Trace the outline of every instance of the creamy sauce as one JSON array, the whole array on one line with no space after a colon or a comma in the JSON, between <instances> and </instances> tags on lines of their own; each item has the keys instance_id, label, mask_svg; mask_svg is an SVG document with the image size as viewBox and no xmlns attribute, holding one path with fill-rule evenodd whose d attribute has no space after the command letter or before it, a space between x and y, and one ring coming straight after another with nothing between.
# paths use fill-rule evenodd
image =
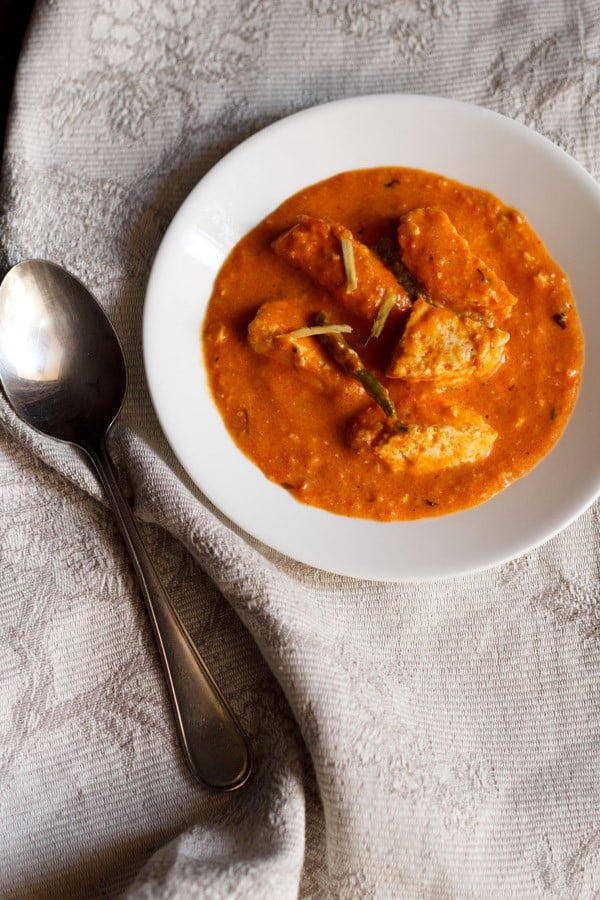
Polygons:
<instances>
[{"instance_id":1,"label":"creamy sauce","mask_svg":"<svg viewBox=\"0 0 600 900\"><path fill-rule=\"evenodd\" d=\"M205 318L203 336L204 356L214 398L233 440L266 475L303 502L344 515L381 520L402 520L444 514L481 503L530 470L554 446L573 408L581 378L584 344L569 283L522 215L488 193L430 173L400 168L382 168L343 173L306 189L287 200L235 246L219 272ZM377 340L368 340L371 323L357 317L304 273L273 252L271 243L305 214L341 223L361 242L372 248L384 237L393 236L400 216L423 206L442 209L473 252L501 279L518 302L499 326L509 334L502 365L490 376L452 387L386 377L386 368L400 333L393 322ZM372 452L353 449L348 439L349 422L373 403L356 380L339 371L323 384L307 376L281 358L256 352L248 344L248 326L264 301L292 298L308 311L324 309L333 320L353 326L349 340L369 369L387 388L403 421L430 423L454 406L479 415L498 435L486 459L424 472L394 471ZM444 270L452 277L453 259L444 260Z\"/></svg>"}]
</instances>

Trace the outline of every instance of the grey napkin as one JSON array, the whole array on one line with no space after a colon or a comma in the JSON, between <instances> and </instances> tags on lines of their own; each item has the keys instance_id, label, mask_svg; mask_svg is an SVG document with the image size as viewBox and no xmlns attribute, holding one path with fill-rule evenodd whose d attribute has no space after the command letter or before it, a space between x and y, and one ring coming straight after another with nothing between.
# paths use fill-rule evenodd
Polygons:
<instances>
[{"instance_id":1,"label":"grey napkin","mask_svg":"<svg viewBox=\"0 0 600 900\"><path fill-rule=\"evenodd\" d=\"M207 503L179 468L157 424L143 377L140 326L146 279L163 232L186 194L224 153L266 124L321 101L374 92L425 92L483 104L533 126L575 156L595 176L600 169L600 2L529 2L457 0L39 0L20 60L1 178L0 267L30 256L50 258L72 270L95 292L124 340L131 390L110 447L161 577L253 741L258 761L254 782L238 794L216 795L194 782L182 761L149 627L126 557L94 475L77 451L33 434L0 402L0 897L12 898L128 897L133 898L591 898L600 894L600 637L598 508L592 509L545 547L484 574L418 585L368 583L328 575L280 557L232 527Z\"/></svg>"}]
</instances>

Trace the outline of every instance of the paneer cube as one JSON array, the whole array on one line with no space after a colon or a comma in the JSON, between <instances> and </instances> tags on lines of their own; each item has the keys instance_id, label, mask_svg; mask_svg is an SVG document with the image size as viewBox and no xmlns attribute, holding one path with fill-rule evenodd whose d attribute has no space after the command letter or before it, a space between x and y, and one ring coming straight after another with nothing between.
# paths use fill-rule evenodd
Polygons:
<instances>
[{"instance_id":1,"label":"paneer cube","mask_svg":"<svg viewBox=\"0 0 600 900\"><path fill-rule=\"evenodd\" d=\"M455 312L480 315L490 325L508 317L517 300L510 292L506 285L486 263L472 252L467 242L457 231L445 211L436 207L423 207L410 211L401 218L398 229L398 239L402 260L435 304L450 308Z\"/></svg>"},{"instance_id":2,"label":"paneer cube","mask_svg":"<svg viewBox=\"0 0 600 900\"><path fill-rule=\"evenodd\" d=\"M483 321L467 316L460 316L448 309L436 307L420 297L415 302L404 332L396 347L387 371L388 377L401 379L411 382L432 382L440 386L459 386L475 378L482 378L492 375L503 361L505 346L510 337L508 333L497 328L491 328Z\"/></svg>"},{"instance_id":3,"label":"paneer cube","mask_svg":"<svg viewBox=\"0 0 600 900\"><path fill-rule=\"evenodd\" d=\"M294 298L283 298L278 300L266 301L259 307L255 316L248 326L248 344L255 352L266 355L301 372L306 380L323 389L337 386L344 381L343 373L330 359L319 344L314 338L296 337L292 332L307 326L310 317L303 305Z\"/></svg>"},{"instance_id":4,"label":"paneer cube","mask_svg":"<svg viewBox=\"0 0 600 900\"><path fill-rule=\"evenodd\" d=\"M390 293L396 296L395 309L399 312L410 308L410 300L405 290L391 272L369 248L356 239L350 230L341 225L311 216L299 216L296 224L277 238L272 245L276 253L308 275L354 314L368 321L373 321L381 304ZM354 286L348 283L348 272L343 259L342 241L348 241L356 277Z\"/></svg>"},{"instance_id":5,"label":"paneer cube","mask_svg":"<svg viewBox=\"0 0 600 900\"><path fill-rule=\"evenodd\" d=\"M497 433L478 413L451 407L438 421L426 423L406 423L401 426L392 420L383 418L379 411L373 408L369 408L352 423L351 446L357 450L369 449L377 456L394 472L411 472L425 474L456 466L479 462L488 456L497 437Z\"/></svg>"}]
</instances>

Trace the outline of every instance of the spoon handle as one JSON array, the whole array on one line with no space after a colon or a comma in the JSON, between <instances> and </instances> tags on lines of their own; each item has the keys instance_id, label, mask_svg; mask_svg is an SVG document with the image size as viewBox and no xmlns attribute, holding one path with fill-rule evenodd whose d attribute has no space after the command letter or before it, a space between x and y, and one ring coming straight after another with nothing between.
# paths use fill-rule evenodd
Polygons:
<instances>
[{"instance_id":1,"label":"spoon handle","mask_svg":"<svg viewBox=\"0 0 600 900\"><path fill-rule=\"evenodd\" d=\"M92 461L107 494L132 561L146 605L156 641L175 715L176 724L185 757L194 776L207 785L222 790L231 790L241 787L247 780L252 770L252 760L248 741L233 713L192 640L160 581L138 530L129 505L117 481L103 435L97 442L83 447Z\"/></svg>"}]
</instances>

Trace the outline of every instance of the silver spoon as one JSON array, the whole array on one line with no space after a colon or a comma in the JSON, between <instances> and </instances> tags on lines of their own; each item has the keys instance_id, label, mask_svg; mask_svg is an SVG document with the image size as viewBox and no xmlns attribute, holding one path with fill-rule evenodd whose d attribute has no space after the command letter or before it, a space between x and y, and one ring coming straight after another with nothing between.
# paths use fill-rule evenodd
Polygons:
<instances>
[{"instance_id":1,"label":"silver spoon","mask_svg":"<svg viewBox=\"0 0 600 900\"><path fill-rule=\"evenodd\" d=\"M163 667L184 754L192 773L205 784L223 790L237 789L248 780L252 766L248 741L163 588L141 538L129 506L119 486L106 447L106 436L122 406L126 389L126 370L122 349L113 328L95 298L77 279L56 264L41 260L25 260L11 269L0 285L0 381L15 412L28 424L51 437L79 446L91 460L110 501L134 567L147 608Z\"/></svg>"}]
</instances>

